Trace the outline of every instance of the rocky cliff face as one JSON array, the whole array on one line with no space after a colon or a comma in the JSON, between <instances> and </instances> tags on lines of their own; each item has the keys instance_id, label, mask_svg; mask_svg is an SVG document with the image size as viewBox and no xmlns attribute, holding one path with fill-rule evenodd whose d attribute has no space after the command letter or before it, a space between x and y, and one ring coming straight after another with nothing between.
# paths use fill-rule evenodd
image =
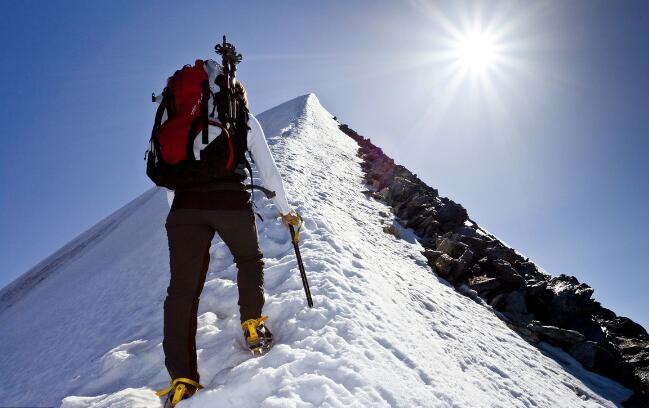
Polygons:
<instances>
[{"instance_id":1,"label":"rocky cliff face","mask_svg":"<svg viewBox=\"0 0 649 408\"><path fill-rule=\"evenodd\" d=\"M458 291L489 307L514 330L531 343L539 345L542 341L561 347L588 369L621 382L634 390L636 394L624 405L629 406L649 406L649 337L645 329L628 318L618 316L593 299L593 288L571 276L550 276L528 259L504 244L469 218L467 211L463 206L439 195L437 190L428 186L406 168L397 164L370 141L344 124L339 128L359 144L358 154L363 160L362 166L369 189L366 193L389 204L403 225L414 230L425 249L424 253L432 270L452 284Z\"/></svg>"}]
</instances>

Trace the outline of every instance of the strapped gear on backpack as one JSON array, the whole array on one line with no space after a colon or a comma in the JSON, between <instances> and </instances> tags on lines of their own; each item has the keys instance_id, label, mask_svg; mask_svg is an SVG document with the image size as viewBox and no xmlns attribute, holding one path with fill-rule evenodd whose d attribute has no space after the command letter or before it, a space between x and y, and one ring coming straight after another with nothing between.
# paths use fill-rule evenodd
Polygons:
<instances>
[{"instance_id":1,"label":"strapped gear on backpack","mask_svg":"<svg viewBox=\"0 0 649 408\"><path fill-rule=\"evenodd\" d=\"M188 65L177 71L169 78L156 114L146 158L147 162L147 174L156 185L166 187L173 190L201 185L217 179L226 178L233 175L237 169L237 165L243 166L246 162L245 153L247 149L248 111L245 99L245 91L241 85L223 72L216 77L217 93L211 91L204 60L196 60L194 66ZM220 133L216 138L210 137L210 126L220 129ZM236 107L236 112L231 111L232 106ZM231 89L232 81L235 85Z\"/></svg>"}]
</instances>

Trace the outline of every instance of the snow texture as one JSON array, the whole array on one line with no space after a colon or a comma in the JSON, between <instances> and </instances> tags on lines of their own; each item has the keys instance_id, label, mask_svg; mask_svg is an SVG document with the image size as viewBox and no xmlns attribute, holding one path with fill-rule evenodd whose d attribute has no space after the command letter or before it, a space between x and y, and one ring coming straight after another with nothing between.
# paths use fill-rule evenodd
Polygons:
<instances>
[{"instance_id":1,"label":"snow texture","mask_svg":"<svg viewBox=\"0 0 649 408\"><path fill-rule=\"evenodd\" d=\"M260 194L254 198L265 221L257 223L265 261L266 313L277 345L267 355L253 358L244 348L237 307L236 270L226 245L216 237L211 248L211 263L200 303L197 340L201 381L206 388L178 407L348 407L352 406L449 407L576 407L615 406L631 392L614 382L584 370L573 358L549 346L540 351L520 338L486 307L471 301L431 273L412 234L404 240L383 232L383 226L395 222L387 206L365 196L356 143L341 132L331 116L313 94L298 97L258 116L286 185L290 203L306 220L301 236L301 248L316 307L308 309L287 229L277 220L277 209ZM153 188L92 228L0 292L0 405L60 405L65 408L134 407L160 407L153 390L166 386L169 380L162 360L162 306L168 281L168 252L164 223L168 208L164 190Z\"/></svg>"}]
</instances>

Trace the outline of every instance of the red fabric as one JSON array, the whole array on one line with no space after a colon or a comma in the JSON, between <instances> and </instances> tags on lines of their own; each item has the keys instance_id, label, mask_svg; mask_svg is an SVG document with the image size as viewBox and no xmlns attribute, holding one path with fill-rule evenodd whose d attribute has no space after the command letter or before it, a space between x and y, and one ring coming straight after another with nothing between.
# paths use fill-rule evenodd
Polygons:
<instances>
[{"instance_id":1,"label":"red fabric","mask_svg":"<svg viewBox=\"0 0 649 408\"><path fill-rule=\"evenodd\" d=\"M164 161L170 164L176 164L186 158L188 138L192 138L201 132L202 126L198 125L194 134L188 135L193 122L201 117L202 109L202 82L209 79L204 69L202 60L196 60L195 66L186 66L179 70L169 80L167 86L171 91L174 98L173 103L175 107L175 116L165 122L160 128L159 139L162 157Z\"/></svg>"}]
</instances>

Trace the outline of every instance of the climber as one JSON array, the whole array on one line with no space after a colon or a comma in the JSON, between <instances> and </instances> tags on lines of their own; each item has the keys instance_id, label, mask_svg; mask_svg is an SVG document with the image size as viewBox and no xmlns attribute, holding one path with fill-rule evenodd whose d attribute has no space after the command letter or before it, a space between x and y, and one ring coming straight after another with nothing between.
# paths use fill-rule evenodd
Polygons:
<instances>
[{"instance_id":1,"label":"climber","mask_svg":"<svg viewBox=\"0 0 649 408\"><path fill-rule=\"evenodd\" d=\"M266 324L267 317L261 315L264 302L262 255L260 251L251 196L257 189L272 197L284 224L294 227L300 223L299 215L290 209L279 172L272 157L260 124L248 110L246 91L235 76L236 68L242 57L224 37L223 42L214 48L222 57L222 62L197 60L194 66L187 65L170 77L163 93L153 98L159 105L147 155L147 175L158 185L174 191L172 204L166 222L170 259L170 280L164 305L164 341L165 364L172 380L168 388L157 393L161 396L167 395L168 406L172 407L201 388L197 366L195 340L199 299L205 280L210 258L209 250L214 233L218 233L231 252L238 269L237 277L241 326L247 345L253 353L265 353L272 345L272 335ZM264 187L245 184L247 168L252 181L251 167L245 155L246 150L252 155Z\"/></svg>"}]
</instances>

